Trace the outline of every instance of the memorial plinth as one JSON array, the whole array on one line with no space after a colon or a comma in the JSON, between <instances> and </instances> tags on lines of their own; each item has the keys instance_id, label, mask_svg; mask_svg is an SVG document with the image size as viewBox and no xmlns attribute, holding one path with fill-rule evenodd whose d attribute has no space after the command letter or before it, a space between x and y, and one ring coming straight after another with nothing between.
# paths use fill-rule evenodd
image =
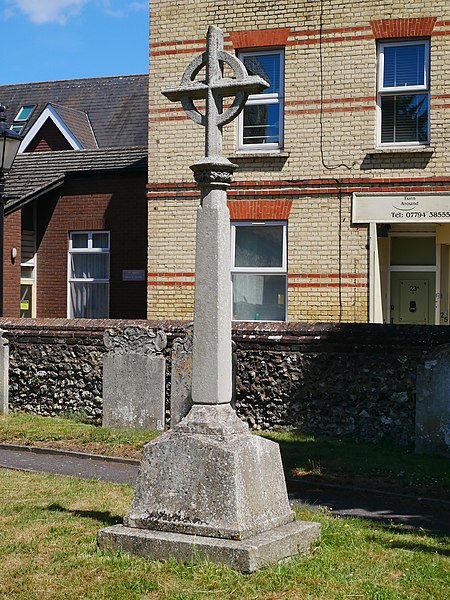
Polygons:
<instances>
[{"instance_id":1,"label":"memorial plinth","mask_svg":"<svg viewBox=\"0 0 450 600\"><path fill-rule=\"evenodd\" d=\"M123 524L100 530L98 544L154 559L198 560L203 558L249 572L308 550L312 541L319 537L319 523L297 522L289 504L279 448L276 443L251 434L247 425L240 420L231 406L232 376L230 265L230 225L226 191L236 166L222 156L222 126L232 120L243 108L249 93L260 91L269 85L259 77L248 75L243 64L235 57L223 51L223 34L218 28L209 27L206 52L191 63L184 74L180 87L163 92L172 101L180 100L188 115L196 122L206 127L205 158L191 167L201 191L201 198L197 216L195 292L192 386L193 406L187 416L172 430L146 445L143 452L132 508ZM193 99L206 98L206 115L201 115L194 106ZM221 75L224 62L233 70L235 77L228 80ZM223 96L236 96L231 106L223 111ZM204 67L206 79L198 84L195 78Z\"/></svg>"}]
</instances>

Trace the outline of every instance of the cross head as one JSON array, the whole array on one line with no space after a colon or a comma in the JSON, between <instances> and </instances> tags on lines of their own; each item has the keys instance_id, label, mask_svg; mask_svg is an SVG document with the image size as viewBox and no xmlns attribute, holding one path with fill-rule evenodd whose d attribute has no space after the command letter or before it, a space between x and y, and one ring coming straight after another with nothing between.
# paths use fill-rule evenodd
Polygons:
<instances>
[{"instance_id":1,"label":"cross head","mask_svg":"<svg viewBox=\"0 0 450 600\"><path fill-rule=\"evenodd\" d=\"M223 50L223 33L218 27L210 26L207 33L206 51L194 59L188 66L183 75L180 86L166 90L162 92L171 102L180 101L187 115L196 123L205 126L206 130L205 139L205 158L210 159L222 157L222 127L236 118L243 109L249 95L260 92L270 85L260 77L249 75L243 63L235 56ZM193 101L206 98L206 110L204 116L196 107ZM233 104L224 110L223 105L223 98L234 96ZM223 72L224 64L229 66L235 77L224 77ZM206 77L201 82L195 79L203 68L206 72Z\"/></svg>"}]
</instances>

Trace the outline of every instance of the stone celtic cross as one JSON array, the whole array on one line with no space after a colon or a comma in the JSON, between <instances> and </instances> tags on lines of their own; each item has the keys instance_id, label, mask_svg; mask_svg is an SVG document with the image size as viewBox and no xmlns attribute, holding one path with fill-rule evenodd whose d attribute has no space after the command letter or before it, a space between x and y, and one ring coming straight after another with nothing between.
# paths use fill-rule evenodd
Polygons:
<instances>
[{"instance_id":1,"label":"stone celtic cross","mask_svg":"<svg viewBox=\"0 0 450 600\"><path fill-rule=\"evenodd\" d=\"M193 405L224 405L230 403L232 392L231 343L230 244L229 231L230 227L226 191L236 166L222 154L222 128L242 111L249 94L258 93L270 85L260 77L249 75L244 65L238 58L223 50L223 33L218 27L210 26L207 33L206 51L194 59L185 70L180 85L162 92L170 101L180 101L188 116L196 123L205 127L205 158L191 167L201 191L201 200L197 215L196 260L192 392ZM195 105L195 100L206 100L206 110L203 116ZM224 109L223 99L227 97L234 97L230 106ZM235 77L224 77L225 64ZM206 77L202 80L196 79L203 71ZM217 423L218 419L215 415L211 420Z\"/></svg>"},{"instance_id":2,"label":"stone celtic cross","mask_svg":"<svg viewBox=\"0 0 450 600\"><path fill-rule=\"evenodd\" d=\"M131 510L122 524L106 528L99 532L98 540L100 547L109 547L160 560L172 557L185 562L205 557L244 571L251 571L305 551L319 534L319 524L296 521L289 504L279 446L273 442L250 433L247 424L240 420L230 403L232 394L230 261L230 224L226 190L236 166L222 156L222 126L236 117L243 107L248 94L259 91L267 85L258 77L250 77L237 59L223 51L223 34L217 27L209 27L206 52L189 65L178 88L163 92L171 101L180 100L189 117L206 128L206 158L191 167L201 190L201 200L197 213L192 390L193 405L188 415L173 428L144 447ZM202 116L193 103L198 99L206 99L206 115ZM224 63L237 75L232 80L223 77ZM223 97L236 96L230 107L223 110ZM197 82L196 77L205 66L206 81Z\"/></svg>"}]
</instances>

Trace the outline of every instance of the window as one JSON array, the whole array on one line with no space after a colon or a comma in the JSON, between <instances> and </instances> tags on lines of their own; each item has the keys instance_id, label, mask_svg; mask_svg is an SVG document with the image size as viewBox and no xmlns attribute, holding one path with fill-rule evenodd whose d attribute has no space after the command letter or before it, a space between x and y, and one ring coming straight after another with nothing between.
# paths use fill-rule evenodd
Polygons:
<instances>
[{"instance_id":1,"label":"window","mask_svg":"<svg viewBox=\"0 0 450 600\"><path fill-rule=\"evenodd\" d=\"M282 148L283 142L284 65L283 60L283 54L281 50L271 51L247 52L238 55L251 75L258 75L271 85L259 94L250 95L245 107L238 120L239 150L276 150Z\"/></svg>"},{"instance_id":2,"label":"window","mask_svg":"<svg viewBox=\"0 0 450 600\"><path fill-rule=\"evenodd\" d=\"M378 106L378 144L427 144L429 140L429 42L424 40L402 42L386 43L379 43Z\"/></svg>"},{"instance_id":3,"label":"window","mask_svg":"<svg viewBox=\"0 0 450 600\"><path fill-rule=\"evenodd\" d=\"M16 132L16 133L20 133L27 123L36 106L37 105L23 105L14 120L13 124L10 128Z\"/></svg>"},{"instance_id":4,"label":"window","mask_svg":"<svg viewBox=\"0 0 450 600\"><path fill-rule=\"evenodd\" d=\"M232 256L231 260L232 268L232 292L233 320L265 320L282 321L286 319L287 265L287 224L283 222L268 221L270 222L238 222L232 223Z\"/></svg>"},{"instance_id":5,"label":"window","mask_svg":"<svg viewBox=\"0 0 450 600\"><path fill-rule=\"evenodd\" d=\"M26 317L31 318L35 317L35 294L36 272L36 252L35 233L34 228L29 230L23 229L21 233L21 270L20 293L20 317ZM27 207L22 212L22 224L25 220L25 211ZM33 223L29 224L33 227Z\"/></svg>"},{"instance_id":6,"label":"window","mask_svg":"<svg viewBox=\"0 0 450 600\"><path fill-rule=\"evenodd\" d=\"M70 232L69 247L69 318L105 318L109 316L109 267L110 245L109 232L98 231L94 232Z\"/></svg>"},{"instance_id":7,"label":"window","mask_svg":"<svg viewBox=\"0 0 450 600\"><path fill-rule=\"evenodd\" d=\"M24 105L26 106L22 106L14 121L27 121L30 117L35 107L35 105Z\"/></svg>"},{"instance_id":8,"label":"window","mask_svg":"<svg viewBox=\"0 0 450 600\"><path fill-rule=\"evenodd\" d=\"M36 318L36 271L37 265L36 242L36 203L28 203L23 206L21 210L21 238L20 267L21 271L20 284L20 317L29 318Z\"/></svg>"}]
</instances>

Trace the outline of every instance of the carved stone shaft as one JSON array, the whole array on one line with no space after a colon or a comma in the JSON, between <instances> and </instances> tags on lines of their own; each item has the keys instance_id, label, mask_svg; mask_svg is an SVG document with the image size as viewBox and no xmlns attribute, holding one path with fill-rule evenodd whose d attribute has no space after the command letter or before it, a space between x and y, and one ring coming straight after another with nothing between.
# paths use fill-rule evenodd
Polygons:
<instances>
[{"instance_id":1,"label":"carved stone shaft","mask_svg":"<svg viewBox=\"0 0 450 600\"><path fill-rule=\"evenodd\" d=\"M229 212L227 207L225 186L215 188L207 184L202 187L202 200L197 212L196 269L193 367L192 396L194 404L220 404L230 402L232 393L231 326L230 261L229 255L230 241L230 233Z\"/></svg>"}]
</instances>

